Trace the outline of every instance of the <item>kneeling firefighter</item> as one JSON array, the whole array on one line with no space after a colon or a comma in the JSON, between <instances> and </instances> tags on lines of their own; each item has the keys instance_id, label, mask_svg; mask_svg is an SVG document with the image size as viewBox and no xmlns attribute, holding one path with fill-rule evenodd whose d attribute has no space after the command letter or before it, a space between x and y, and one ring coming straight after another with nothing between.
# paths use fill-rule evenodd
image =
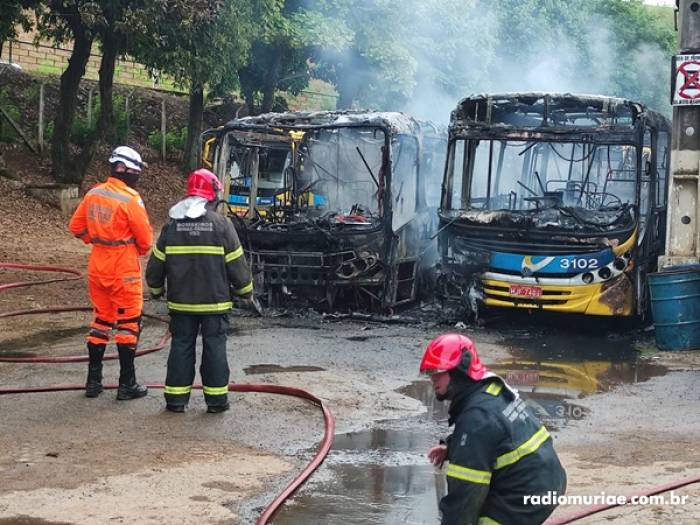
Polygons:
<instances>
[{"instance_id":1,"label":"kneeling firefighter","mask_svg":"<svg viewBox=\"0 0 700 525\"><path fill-rule=\"evenodd\" d=\"M437 400L450 400L449 424L454 426L454 432L444 442L428 451L428 457L434 465L441 466L445 460L450 461L446 470L448 494L439 502L443 525L541 524L553 512L556 505L537 505L529 503L527 496L543 496L549 492L564 495L566 488L566 475L554 449L552 439L546 429L518 395L504 380L492 373L481 363L475 345L468 337L458 334L443 334L429 343L420 364L420 371L430 376Z\"/></svg>"},{"instance_id":2,"label":"kneeling firefighter","mask_svg":"<svg viewBox=\"0 0 700 525\"><path fill-rule=\"evenodd\" d=\"M252 296L253 286L250 272L235 230L231 222L216 211L222 186L215 174L205 169L199 169L189 174L187 190L187 197L173 206L169 211L170 220L163 228L147 265L146 277L152 296L159 297L167 290L167 303L170 315L171 347L167 365L167 374L164 392L167 410L183 413L189 400L195 373L197 335L201 329L203 347L201 372L204 397L210 413L223 412L229 408L228 398L229 370L226 353L228 314L233 305L232 294L249 300Z\"/></svg>"}]
</instances>

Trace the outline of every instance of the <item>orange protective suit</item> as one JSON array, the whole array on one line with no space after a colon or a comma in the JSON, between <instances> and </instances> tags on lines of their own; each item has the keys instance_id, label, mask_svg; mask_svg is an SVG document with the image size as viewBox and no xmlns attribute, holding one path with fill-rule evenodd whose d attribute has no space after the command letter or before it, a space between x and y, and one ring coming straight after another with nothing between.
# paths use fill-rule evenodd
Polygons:
<instances>
[{"instance_id":1,"label":"orange protective suit","mask_svg":"<svg viewBox=\"0 0 700 525\"><path fill-rule=\"evenodd\" d=\"M143 302L141 268L138 256L149 252L152 244L152 230L143 202L138 193L119 179L110 176L106 182L95 186L84 197L71 219L69 227L72 234L92 246L88 267L88 291L95 310L87 341L99 345L109 342L111 329L116 326L115 339L117 343L135 346L138 340Z\"/></svg>"}]
</instances>

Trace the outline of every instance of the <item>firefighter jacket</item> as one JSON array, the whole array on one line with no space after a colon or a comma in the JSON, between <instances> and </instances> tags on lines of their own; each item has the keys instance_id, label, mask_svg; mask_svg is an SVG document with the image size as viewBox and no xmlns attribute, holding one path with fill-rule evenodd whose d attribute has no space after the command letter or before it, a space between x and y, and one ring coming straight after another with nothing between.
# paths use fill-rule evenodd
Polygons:
<instances>
[{"instance_id":1,"label":"firefighter jacket","mask_svg":"<svg viewBox=\"0 0 700 525\"><path fill-rule=\"evenodd\" d=\"M466 381L459 383L459 389L450 406L450 424L454 424L454 431L447 441L449 465L446 470L448 493L440 502L443 525L531 525L540 524L553 512L555 505L534 505L527 502L526 496L543 496L551 490L554 497L564 494L566 487L566 475L553 448L552 439L546 429L526 404L497 377L476 382Z\"/></svg>"},{"instance_id":2,"label":"firefighter jacket","mask_svg":"<svg viewBox=\"0 0 700 525\"><path fill-rule=\"evenodd\" d=\"M97 185L88 191L70 220L69 228L72 234L84 242L93 246L88 266L88 274L93 277L111 279L128 275L137 275L141 279L141 269L138 259L138 255L145 255L151 248L153 234L143 202L138 193L118 178L109 177L106 182Z\"/></svg>"},{"instance_id":3,"label":"firefighter jacket","mask_svg":"<svg viewBox=\"0 0 700 525\"><path fill-rule=\"evenodd\" d=\"M214 210L212 205L200 197L188 197L171 208L169 221L162 229L148 262L145 278L152 294L158 296L167 290L167 304L171 312L191 314L213 314L224 313L232 308L232 294L242 296L250 294L253 289L250 273L236 232L231 222Z\"/></svg>"}]
</instances>

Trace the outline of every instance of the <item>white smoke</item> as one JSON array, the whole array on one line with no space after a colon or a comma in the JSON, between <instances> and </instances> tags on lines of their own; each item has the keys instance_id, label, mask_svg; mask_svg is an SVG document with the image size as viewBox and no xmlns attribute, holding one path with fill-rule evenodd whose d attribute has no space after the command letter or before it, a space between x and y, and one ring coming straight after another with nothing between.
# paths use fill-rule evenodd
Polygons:
<instances>
[{"instance_id":1,"label":"white smoke","mask_svg":"<svg viewBox=\"0 0 700 525\"><path fill-rule=\"evenodd\" d=\"M653 109L669 113L670 106L658 107L660 82L668 82L667 65L670 59L661 48L650 43L633 50L621 50L616 48L615 30L607 19L596 17L586 20L586 26L575 39L566 34L546 28L534 29L528 27L529 50L517 57L509 57L494 35L503 34L497 17L491 8L475 5L471 11L455 10L455 21L440 23L436 20L424 19L412 37L410 47L417 62L416 88L413 95L401 109L416 117L443 123L449 120L450 113L460 99L472 93L525 92L529 91L564 92L618 96L653 104ZM634 66L635 75L625 79L619 72L621 60ZM440 77L440 71L448 71L453 77L451 83ZM452 46L441 46L440 42L445 40L446 31ZM454 38L450 30L463 32L463 38ZM436 67L436 60L449 61L440 67Z\"/></svg>"}]
</instances>

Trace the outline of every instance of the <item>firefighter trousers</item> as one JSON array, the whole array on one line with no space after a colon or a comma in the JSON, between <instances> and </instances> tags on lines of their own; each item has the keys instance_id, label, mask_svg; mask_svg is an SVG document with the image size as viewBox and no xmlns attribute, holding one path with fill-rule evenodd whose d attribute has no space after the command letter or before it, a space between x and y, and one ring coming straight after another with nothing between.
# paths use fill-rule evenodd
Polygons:
<instances>
[{"instance_id":1,"label":"firefighter trousers","mask_svg":"<svg viewBox=\"0 0 700 525\"><path fill-rule=\"evenodd\" d=\"M109 342L112 329L116 328L115 340L117 344L130 346L135 349L139 338L143 303L141 275L127 275L110 278L88 275L88 290L94 309L94 318L87 338L87 342L99 345L103 345Z\"/></svg>"},{"instance_id":2,"label":"firefighter trousers","mask_svg":"<svg viewBox=\"0 0 700 525\"><path fill-rule=\"evenodd\" d=\"M208 406L222 406L227 404L229 376L230 375L226 352L228 321L227 314L202 315L170 313L171 347L167 364L167 374L164 392L166 403L172 406L183 406L188 403L195 375L196 351L197 334L201 332L203 349L200 370L203 392Z\"/></svg>"}]
</instances>

